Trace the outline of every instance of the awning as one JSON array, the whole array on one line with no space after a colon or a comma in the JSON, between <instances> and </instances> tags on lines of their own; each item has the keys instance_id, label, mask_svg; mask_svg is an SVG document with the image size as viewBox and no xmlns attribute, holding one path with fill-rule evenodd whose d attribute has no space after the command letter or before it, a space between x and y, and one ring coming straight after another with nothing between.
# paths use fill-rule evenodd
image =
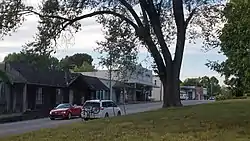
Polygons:
<instances>
[{"instance_id":1,"label":"awning","mask_svg":"<svg viewBox=\"0 0 250 141\"><path fill-rule=\"evenodd\" d=\"M116 82L114 86L112 87L115 88L133 88L133 87L121 82Z\"/></svg>"},{"instance_id":2,"label":"awning","mask_svg":"<svg viewBox=\"0 0 250 141\"><path fill-rule=\"evenodd\" d=\"M159 88L161 87L153 84L153 83L139 82L131 82L133 81L127 83L129 83L138 84L147 86L155 88Z\"/></svg>"}]
</instances>

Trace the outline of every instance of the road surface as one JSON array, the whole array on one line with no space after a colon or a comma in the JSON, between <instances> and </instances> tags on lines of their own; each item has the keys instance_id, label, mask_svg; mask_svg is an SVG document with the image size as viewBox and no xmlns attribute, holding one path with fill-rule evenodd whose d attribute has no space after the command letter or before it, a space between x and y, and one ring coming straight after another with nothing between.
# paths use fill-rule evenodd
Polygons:
<instances>
[{"instance_id":1,"label":"road surface","mask_svg":"<svg viewBox=\"0 0 250 141\"><path fill-rule=\"evenodd\" d=\"M68 124L79 121L82 119L63 120L55 120L53 121L47 118L42 118L44 119L39 119L26 121L14 122L12 123L0 124L0 137L13 135L20 134L32 131L38 130L44 128L53 128L64 124ZM161 108L162 104L161 102L156 102L152 103L134 104L127 105L125 106L126 110L126 114L130 114L148 111L155 110ZM213 101L208 101L190 100L186 101L182 101L183 105L185 106L190 105L194 105L208 103L212 102ZM123 109L123 106L121 106L121 109Z\"/></svg>"}]
</instances>

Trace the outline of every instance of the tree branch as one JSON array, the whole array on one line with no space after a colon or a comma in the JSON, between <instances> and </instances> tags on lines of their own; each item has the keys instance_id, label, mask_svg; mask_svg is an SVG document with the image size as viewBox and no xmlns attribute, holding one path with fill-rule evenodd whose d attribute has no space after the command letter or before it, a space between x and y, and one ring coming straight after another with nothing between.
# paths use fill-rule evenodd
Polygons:
<instances>
[{"instance_id":1,"label":"tree branch","mask_svg":"<svg viewBox=\"0 0 250 141\"><path fill-rule=\"evenodd\" d=\"M58 19L60 19L66 21L62 23L67 23L63 26L62 30L64 30L67 26L71 25L75 22L83 19L95 16L104 14L108 14L113 15L120 18L128 23L136 30L138 29L138 27L134 22L122 15L113 11L97 11L87 14L77 17L73 18L74 19L69 19L61 16L55 15L44 15L32 10L25 10L28 11L34 14L39 16L40 17L46 17Z\"/></svg>"},{"instance_id":2,"label":"tree branch","mask_svg":"<svg viewBox=\"0 0 250 141\"><path fill-rule=\"evenodd\" d=\"M147 2L141 0L142 4L142 5L145 9L150 19L151 25L152 25L156 36L161 47L163 54L162 52L166 65L170 65L172 60L172 57L170 52L165 41L164 36L161 29L161 25L159 17L159 15L158 15L153 3L151 0L149 0L149 3L145 3Z\"/></svg>"},{"instance_id":3,"label":"tree branch","mask_svg":"<svg viewBox=\"0 0 250 141\"><path fill-rule=\"evenodd\" d=\"M143 15L143 19L145 23L145 26L147 30L150 30L149 19L148 21L148 16L144 7L143 6L143 1L141 0L139 0L141 9Z\"/></svg>"},{"instance_id":4,"label":"tree branch","mask_svg":"<svg viewBox=\"0 0 250 141\"><path fill-rule=\"evenodd\" d=\"M185 27L186 29L189 23L193 17L195 13L197 8L194 8L189 15L185 22Z\"/></svg>"},{"instance_id":5,"label":"tree branch","mask_svg":"<svg viewBox=\"0 0 250 141\"><path fill-rule=\"evenodd\" d=\"M185 38L186 32L185 23L183 7L183 1L179 0L173 0L173 9L175 21L177 29L177 40L176 44L174 60L173 59L174 65L174 71L178 71L176 73L177 76L175 77L179 77L180 75L180 70L183 57L184 48L185 44Z\"/></svg>"},{"instance_id":6,"label":"tree branch","mask_svg":"<svg viewBox=\"0 0 250 141\"><path fill-rule=\"evenodd\" d=\"M138 29L138 27L134 22L122 15L113 11L96 11L94 12L80 16L72 19L68 20L69 22L63 27L65 28L69 25L70 25L77 21L87 18L92 17L97 15L108 14L113 15L120 18L128 23L136 30Z\"/></svg>"},{"instance_id":7,"label":"tree branch","mask_svg":"<svg viewBox=\"0 0 250 141\"><path fill-rule=\"evenodd\" d=\"M52 18L59 19L67 21L72 21L70 19L56 15L44 15L32 10L27 10L25 11L29 11L29 12L39 16L40 17L45 17Z\"/></svg>"},{"instance_id":8,"label":"tree branch","mask_svg":"<svg viewBox=\"0 0 250 141\"><path fill-rule=\"evenodd\" d=\"M143 25L139 17L135 11L134 10L132 6L131 7L131 3L130 5L126 0L119 0L123 6L125 6L129 11L132 15L136 21L139 27L142 27Z\"/></svg>"},{"instance_id":9,"label":"tree branch","mask_svg":"<svg viewBox=\"0 0 250 141\"><path fill-rule=\"evenodd\" d=\"M151 53L151 54L154 59L157 66L159 73L157 73L161 76L163 75L166 76L166 66L165 66L162 58L161 55L158 50L155 44L152 39L151 35L149 34L145 36L148 36L145 39L145 43L147 44L148 48ZM161 78L163 77L159 77Z\"/></svg>"}]
</instances>

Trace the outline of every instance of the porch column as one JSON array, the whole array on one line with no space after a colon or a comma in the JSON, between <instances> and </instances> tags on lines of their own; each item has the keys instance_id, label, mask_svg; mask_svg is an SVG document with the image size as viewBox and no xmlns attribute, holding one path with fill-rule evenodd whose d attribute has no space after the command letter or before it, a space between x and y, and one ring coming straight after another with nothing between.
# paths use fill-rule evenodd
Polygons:
<instances>
[{"instance_id":1,"label":"porch column","mask_svg":"<svg viewBox=\"0 0 250 141\"><path fill-rule=\"evenodd\" d=\"M123 99L120 101L123 101L124 104L125 102L126 97L129 97L127 90L124 88L123 89ZM133 101L133 97L130 95L132 101Z\"/></svg>"},{"instance_id":2,"label":"porch column","mask_svg":"<svg viewBox=\"0 0 250 141\"><path fill-rule=\"evenodd\" d=\"M11 109L11 89L10 91L11 87L9 84L5 83L1 85L5 85L7 87L4 87L5 89L4 93L6 97L6 98L7 106L6 104L7 108L6 106L7 109L5 109L9 112Z\"/></svg>"},{"instance_id":3,"label":"porch column","mask_svg":"<svg viewBox=\"0 0 250 141\"><path fill-rule=\"evenodd\" d=\"M62 91L63 101L63 103L68 103L69 101L69 89L64 88Z\"/></svg>"},{"instance_id":4,"label":"porch column","mask_svg":"<svg viewBox=\"0 0 250 141\"><path fill-rule=\"evenodd\" d=\"M25 84L23 88L23 102L22 103L23 107L23 111L24 113L27 109L27 84Z\"/></svg>"},{"instance_id":5,"label":"porch column","mask_svg":"<svg viewBox=\"0 0 250 141\"><path fill-rule=\"evenodd\" d=\"M104 96L102 96L105 101L106 99L106 97L105 92L106 91L102 90L102 95Z\"/></svg>"},{"instance_id":6,"label":"porch column","mask_svg":"<svg viewBox=\"0 0 250 141\"><path fill-rule=\"evenodd\" d=\"M73 104L74 100L73 102L74 98L74 95L72 94L74 94L73 90L69 90L69 103L72 104Z\"/></svg>"},{"instance_id":7,"label":"porch column","mask_svg":"<svg viewBox=\"0 0 250 141\"><path fill-rule=\"evenodd\" d=\"M98 99L98 97L99 91L96 91L96 98L94 99Z\"/></svg>"},{"instance_id":8,"label":"porch column","mask_svg":"<svg viewBox=\"0 0 250 141\"><path fill-rule=\"evenodd\" d=\"M13 100L12 111L15 112L16 110L16 91L14 91L13 94Z\"/></svg>"}]
</instances>

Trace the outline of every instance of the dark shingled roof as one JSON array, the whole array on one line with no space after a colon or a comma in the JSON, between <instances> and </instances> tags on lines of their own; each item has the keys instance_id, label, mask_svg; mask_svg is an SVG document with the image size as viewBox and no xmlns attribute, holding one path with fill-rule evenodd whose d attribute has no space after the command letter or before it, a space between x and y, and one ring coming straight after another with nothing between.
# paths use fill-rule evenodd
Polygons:
<instances>
[{"instance_id":1,"label":"dark shingled roof","mask_svg":"<svg viewBox=\"0 0 250 141\"><path fill-rule=\"evenodd\" d=\"M75 79L79 76L79 74L67 73L65 71L51 70L40 70L28 64L22 63L16 63L12 62L14 63L9 63L11 68L12 68L20 73L22 76L15 77L12 79L14 83L15 82L22 82L30 84L43 85L59 87L67 87L67 83L69 83Z\"/></svg>"},{"instance_id":2,"label":"dark shingled roof","mask_svg":"<svg viewBox=\"0 0 250 141\"><path fill-rule=\"evenodd\" d=\"M106 85L101 82L97 77L94 77L82 75L84 81L87 83L88 87L92 90L107 90L108 92L109 89Z\"/></svg>"},{"instance_id":3,"label":"dark shingled roof","mask_svg":"<svg viewBox=\"0 0 250 141\"><path fill-rule=\"evenodd\" d=\"M79 77L81 77L83 81L87 84L90 89L95 90L109 90L109 88L104 85L98 78L94 77L86 76L79 73L74 73L56 70L42 70L35 68L35 67L28 64L22 63L9 63L11 68L19 72L22 76L15 74L11 74L10 77L12 81L12 82L21 83L26 83L30 84L41 85L57 87L67 87L75 80Z\"/></svg>"}]
</instances>

